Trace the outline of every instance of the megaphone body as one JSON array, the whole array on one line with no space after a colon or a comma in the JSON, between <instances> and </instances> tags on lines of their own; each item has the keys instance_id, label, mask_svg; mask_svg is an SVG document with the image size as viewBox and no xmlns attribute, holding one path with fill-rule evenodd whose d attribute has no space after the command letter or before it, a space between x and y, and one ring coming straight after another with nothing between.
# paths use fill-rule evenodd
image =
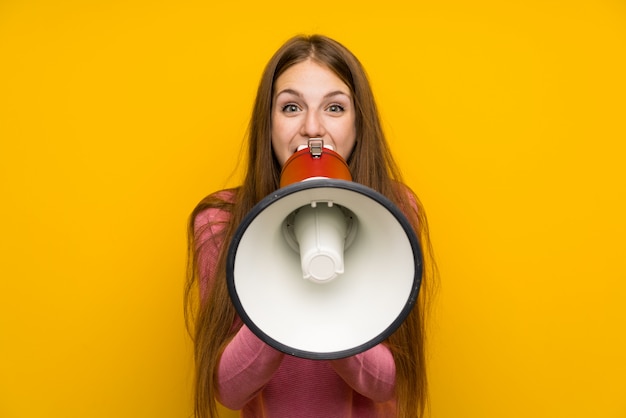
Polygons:
<instances>
[{"instance_id":1,"label":"megaphone body","mask_svg":"<svg viewBox=\"0 0 626 418\"><path fill-rule=\"evenodd\" d=\"M308 148L297 152L286 162L281 175L281 187L258 203L246 216L237 229L229 248L227 263L227 284L231 299L241 319L264 342L285 353L308 359L336 359L358 354L385 340L398 328L413 308L418 296L422 272L421 248L412 226L401 211L387 198L370 188L352 181L345 161L336 153L311 139Z\"/></svg>"}]
</instances>

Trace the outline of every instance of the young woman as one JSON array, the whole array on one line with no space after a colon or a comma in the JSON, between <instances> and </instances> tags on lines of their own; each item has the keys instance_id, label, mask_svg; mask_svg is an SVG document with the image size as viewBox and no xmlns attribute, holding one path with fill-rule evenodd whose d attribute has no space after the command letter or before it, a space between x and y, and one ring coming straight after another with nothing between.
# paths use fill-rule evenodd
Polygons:
<instances>
[{"instance_id":1,"label":"young woman","mask_svg":"<svg viewBox=\"0 0 626 418\"><path fill-rule=\"evenodd\" d=\"M425 343L424 316L429 286L434 274L425 214L417 198L403 183L384 136L372 92L364 70L355 56L338 42L320 35L293 37L279 49L267 64L258 89L249 130L247 173L241 187L216 192L201 201L191 215L189 227L189 260L186 293L186 309L195 344L195 418L217 417L216 400L231 409L241 410L243 417L299 418L352 417L422 417L425 409L427 384L424 347ZM229 298L226 282L226 253L236 228L254 205L279 187L281 167L300 145L306 145L309 138L321 138L347 161L353 180L379 192L396 204L411 222L422 244L425 267L418 302L403 324L385 342L357 355L338 360L309 360L283 354L258 339L239 318Z\"/></svg>"}]
</instances>

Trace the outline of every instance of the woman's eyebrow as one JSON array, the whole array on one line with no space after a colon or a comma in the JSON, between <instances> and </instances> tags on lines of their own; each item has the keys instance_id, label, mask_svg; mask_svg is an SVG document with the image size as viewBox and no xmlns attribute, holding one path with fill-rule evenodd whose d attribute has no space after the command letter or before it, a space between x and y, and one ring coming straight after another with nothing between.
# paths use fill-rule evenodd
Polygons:
<instances>
[{"instance_id":1,"label":"woman's eyebrow","mask_svg":"<svg viewBox=\"0 0 626 418\"><path fill-rule=\"evenodd\" d=\"M351 96L350 94L340 90L338 90L330 92L324 96L324 98L328 98L340 95L347 96L345 97L351 98Z\"/></svg>"},{"instance_id":2,"label":"woman's eyebrow","mask_svg":"<svg viewBox=\"0 0 626 418\"><path fill-rule=\"evenodd\" d=\"M323 96L324 100L335 96L342 95L351 98L350 94L344 91L339 90L335 90L328 93ZM278 97L283 94L290 94L299 97L303 97L302 93L299 92L293 89L287 88L289 89L286 89L282 90L275 95L275 97Z\"/></svg>"},{"instance_id":3,"label":"woman's eyebrow","mask_svg":"<svg viewBox=\"0 0 626 418\"><path fill-rule=\"evenodd\" d=\"M289 94L294 95L298 97L302 97L302 94L299 92L295 90L291 89L284 89L277 93L276 93L275 97L278 97L283 94Z\"/></svg>"}]
</instances>

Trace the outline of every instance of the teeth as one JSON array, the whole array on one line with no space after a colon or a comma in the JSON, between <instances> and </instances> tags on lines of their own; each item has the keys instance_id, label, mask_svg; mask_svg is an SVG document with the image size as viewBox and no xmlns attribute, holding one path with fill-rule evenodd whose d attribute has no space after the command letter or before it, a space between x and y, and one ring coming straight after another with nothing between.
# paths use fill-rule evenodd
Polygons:
<instances>
[{"instance_id":1,"label":"teeth","mask_svg":"<svg viewBox=\"0 0 626 418\"><path fill-rule=\"evenodd\" d=\"M308 148L308 145L304 144L299 146L298 145L296 152L303 150ZM331 145L324 145L324 148L329 149L333 151L334 151L334 147Z\"/></svg>"}]
</instances>

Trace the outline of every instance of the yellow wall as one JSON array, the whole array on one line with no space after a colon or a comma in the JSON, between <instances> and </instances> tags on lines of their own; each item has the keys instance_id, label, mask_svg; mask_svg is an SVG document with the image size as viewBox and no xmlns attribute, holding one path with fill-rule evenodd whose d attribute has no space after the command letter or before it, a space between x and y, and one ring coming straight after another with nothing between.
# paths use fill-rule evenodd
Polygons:
<instances>
[{"instance_id":1,"label":"yellow wall","mask_svg":"<svg viewBox=\"0 0 626 418\"><path fill-rule=\"evenodd\" d=\"M433 418L626 417L626 339L625 184L626 11L623 1L498 1L384 2L372 8L361 2L249 2L116 0L98 1L4 0L0 5L0 416L4 418L46 417L73 418L188 417L190 412L190 345L183 328L182 305L186 217L200 197L237 180L229 177L237 160L261 67L280 43L297 32L322 32L341 40L362 59L371 77L392 145L409 181L427 207L442 277L433 320L431 352L432 412Z\"/></svg>"}]
</instances>

